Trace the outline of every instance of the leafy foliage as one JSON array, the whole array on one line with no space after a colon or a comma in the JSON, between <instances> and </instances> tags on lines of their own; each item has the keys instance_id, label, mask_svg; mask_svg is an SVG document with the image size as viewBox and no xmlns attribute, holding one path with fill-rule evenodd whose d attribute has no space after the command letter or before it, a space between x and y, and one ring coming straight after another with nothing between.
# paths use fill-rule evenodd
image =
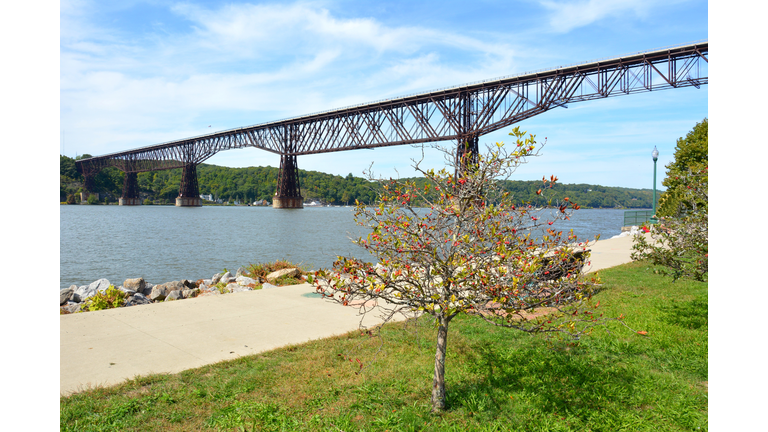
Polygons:
<instances>
[{"instance_id":1,"label":"leafy foliage","mask_svg":"<svg viewBox=\"0 0 768 432\"><path fill-rule=\"evenodd\" d=\"M706 117L701 123L697 123L684 139L680 138L677 142L674 161L668 165L667 178L662 182L668 189L661 197L658 214L662 216L657 226L645 227L645 231L651 231L648 237L641 233L635 236L632 258L636 260L647 260L662 267L658 271L663 274L671 276L676 280L682 277L688 277L700 281L705 280L708 269L708 123Z\"/></svg>"},{"instance_id":2,"label":"leafy foliage","mask_svg":"<svg viewBox=\"0 0 768 432\"><path fill-rule=\"evenodd\" d=\"M98 292L93 296L87 299L81 308L82 311L95 311L121 307L125 301L126 293L111 285L103 292Z\"/></svg>"},{"instance_id":3,"label":"leafy foliage","mask_svg":"<svg viewBox=\"0 0 768 432\"><path fill-rule=\"evenodd\" d=\"M688 277L698 281L704 281L708 272L708 168L704 167L698 171L690 171L686 174L677 176L676 181L677 188L675 200L678 206L674 215L661 217L658 225L646 228L650 233L648 238L643 233L636 234L631 257L635 260L647 260L656 265L662 266L658 271L663 274L671 276L676 280L682 277Z\"/></svg>"},{"instance_id":4,"label":"leafy foliage","mask_svg":"<svg viewBox=\"0 0 768 432\"><path fill-rule=\"evenodd\" d=\"M446 170L422 170L417 162L414 167L428 181L421 187L410 181L382 180L378 206L369 207L357 202L355 217L358 224L372 229L367 238L355 242L375 256L377 266L355 258L341 257L334 263L334 271L317 271L315 282L318 293L343 305L356 305L362 313L383 312L387 321L399 313L408 316L431 315L437 323L437 342L431 408L437 412L445 408L444 374L448 324L458 314L475 315L494 325L535 333L559 334L577 338L602 321L592 310L597 306L590 301L599 283L598 277L581 275L581 264L589 259L586 247L571 233L565 234L552 228L554 222L567 219L579 206L566 197L559 201L546 198L558 178L543 179L536 193L551 211L548 219L533 211L532 205L518 206L496 180L508 178L529 157L537 155L535 137L515 128L511 134L516 141L511 150L501 142L476 158L476 163L467 157L458 166L452 165L452 151L444 149L448 163L459 173L455 175ZM427 203L427 209L414 208L414 202ZM545 229L547 234L537 239L532 234Z\"/></svg>"},{"instance_id":5,"label":"leafy foliage","mask_svg":"<svg viewBox=\"0 0 768 432\"><path fill-rule=\"evenodd\" d=\"M681 204L688 209L692 208L689 202L690 196L687 191L689 185L687 175L692 172L699 172L708 166L708 121L706 117L702 122L696 124L692 130L685 137L677 140L673 162L666 166L667 170L666 177L661 183L668 189L660 195L657 211L658 216L673 216L679 213Z\"/></svg>"}]
</instances>

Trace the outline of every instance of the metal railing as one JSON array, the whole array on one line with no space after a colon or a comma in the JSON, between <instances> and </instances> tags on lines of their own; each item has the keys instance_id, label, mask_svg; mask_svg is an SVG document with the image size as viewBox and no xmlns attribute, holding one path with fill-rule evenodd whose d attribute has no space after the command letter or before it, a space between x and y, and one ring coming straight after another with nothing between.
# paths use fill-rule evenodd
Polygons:
<instances>
[{"instance_id":1,"label":"metal railing","mask_svg":"<svg viewBox=\"0 0 768 432\"><path fill-rule=\"evenodd\" d=\"M653 210L640 210L638 211L624 211L624 219L623 226L640 226L646 223L652 224L656 222L652 219L653 215Z\"/></svg>"}]
</instances>

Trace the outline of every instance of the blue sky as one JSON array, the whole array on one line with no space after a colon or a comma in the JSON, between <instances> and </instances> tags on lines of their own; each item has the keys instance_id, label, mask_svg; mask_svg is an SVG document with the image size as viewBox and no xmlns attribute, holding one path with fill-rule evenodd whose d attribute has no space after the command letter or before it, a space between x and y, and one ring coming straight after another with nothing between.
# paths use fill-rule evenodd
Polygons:
<instances>
[{"instance_id":1,"label":"blue sky","mask_svg":"<svg viewBox=\"0 0 768 432\"><path fill-rule=\"evenodd\" d=\"M221 2L125 1L117 3L84 0L67 0L60 2L60 153L73 157L77 154L99 155L235 127L249 125L460 84L708 39L708 4L704 1L607 0L571 1L395 1ZM652 188L653 165L650 154L655 145L660 151L658 186L666 164L672 160L675 142L708 115L708 85L573 104L567 109L557 109L520 123L521 128L548 140L540 156L518 170L515 178L531 180L555 174L565 183L584 183L641 188ZM385 177L414 175L410 159L420 157L420 150L405 146L384 149L301 156L299 168L358 177L373 162L374 173ZM223 151L206 162L233 167L279 165L279 156L255 149ZM507 140L509 129L481 137L481 145ZM443 156L431 149L426 152L427 166L441 166Z\"/></svg>"}]
</instances>

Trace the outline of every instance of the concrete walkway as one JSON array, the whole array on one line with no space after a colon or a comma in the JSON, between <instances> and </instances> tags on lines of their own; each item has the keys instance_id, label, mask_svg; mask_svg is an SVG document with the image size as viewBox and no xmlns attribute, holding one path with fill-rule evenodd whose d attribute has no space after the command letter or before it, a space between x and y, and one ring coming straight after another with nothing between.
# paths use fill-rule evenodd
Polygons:
<instances>
[{"instance_id":1,"label":"concrete walkway","mask_svg":"<svg viewBox=\"0 0 768 432\"><path fill-rule=\"evenodd\" d=\"M339 306L317 297L309 284L252 291L79 314L61 315L60 320L60 394L65 395L92 387L118 384L128 379L152 373L175 373L188 369L290 345L346 333L359 327L361 319L356 308ZM589 247L592 251L590 272L630 262L631 236L598 241ZM374 325L379 322L372 316L367 316L364 325Z\"/></svg>"}]
</instances>

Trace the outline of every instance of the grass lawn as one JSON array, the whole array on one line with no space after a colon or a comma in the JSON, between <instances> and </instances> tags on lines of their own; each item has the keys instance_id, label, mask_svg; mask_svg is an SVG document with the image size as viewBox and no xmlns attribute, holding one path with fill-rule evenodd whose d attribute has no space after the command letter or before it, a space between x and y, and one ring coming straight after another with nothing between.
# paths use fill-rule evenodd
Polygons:
<instances>
[{"instance_id":1,"label":"grass lawn","mask_svg":"<svg viewBox=\"0 0 768 432\"><path fill-rule=\"evenodd\" d=\"M439 415L429 414L436 331L428 319L386 326L381 339L372 339L355 332L339 337L315 341L174 374L140 377L118 386L84 392L60 399L60 429L76 431L137 431L248 430L281 431L304 430L331 431L675 431L706 431L708 427L708 351L707 284L658 276L645 263L632 263L601 271L605 289L597 297L605 314L613 316L624 314L627 325L648 335L638 335L615 321L575 343L550 342L540 337L494 327L474 318L456 317L449 330L446 370L447 411Z\"/></svg>"}]
</instances>

